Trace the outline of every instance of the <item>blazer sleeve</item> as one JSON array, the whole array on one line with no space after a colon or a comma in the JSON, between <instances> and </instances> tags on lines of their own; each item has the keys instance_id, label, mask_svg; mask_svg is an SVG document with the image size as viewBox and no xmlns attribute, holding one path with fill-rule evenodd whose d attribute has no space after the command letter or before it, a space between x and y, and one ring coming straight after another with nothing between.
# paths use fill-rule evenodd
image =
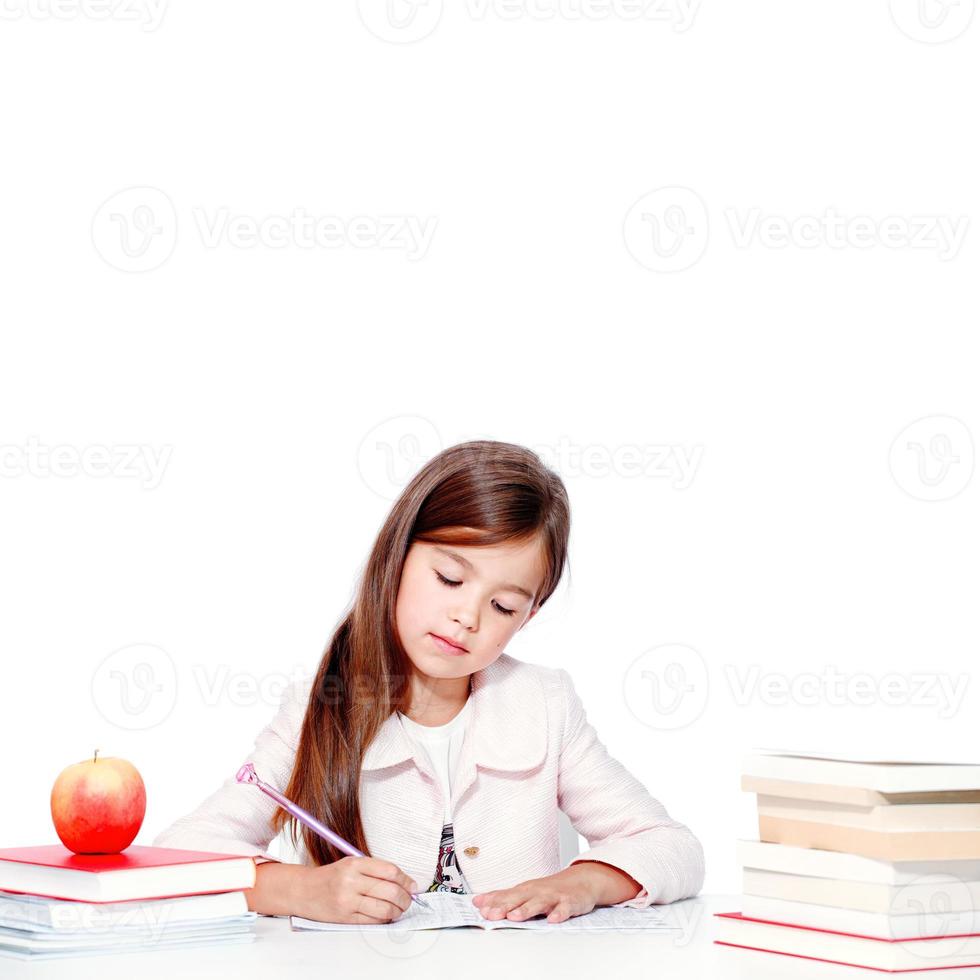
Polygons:
<instances>
[{"instance_id":1,"label":"blazer sleeve","mask_svg":"<svg viewBox=\"0 0 980 980\"><path fill-rule=\"evenodd\" d=\"M275 834L270 822L278 805L257 787L239 783L232 774L192 811L178 819L155 837L153 846L184 848L254 856L257 864L281 859L268 850ZM291 774L299 737L299 730L305 713L311 681L292 681L285 689L277 712L265 728L256 737L253 749L240 763L251 761L261 779L283 792Z\"/></svg>"},{"instance_id":2,"label":"blazer sleeve","mask_svg":"<svg viewBox=\"0 0 980 980\"><path fill-rule=\"evenodd\" d=\"M612 906L645 908L653 904L665 904L697 895L704 882L704 857L702 845L687 826L671 818L663 805L618 761L610 756L589 722L568 671L558 668L566 705L558 777L558 805L590 847L571 860L569 864L595 860L619 868L640 883L641 891L633 898Z\"/></svg>"}]
</instances>

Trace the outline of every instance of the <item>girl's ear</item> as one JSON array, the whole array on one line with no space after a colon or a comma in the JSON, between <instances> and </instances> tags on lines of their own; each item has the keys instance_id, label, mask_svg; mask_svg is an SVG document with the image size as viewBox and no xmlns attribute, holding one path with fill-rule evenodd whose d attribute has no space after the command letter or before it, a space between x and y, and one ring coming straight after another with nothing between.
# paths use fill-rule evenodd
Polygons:
<instances>
[{"instance_id":1,"label":"girl's ear","mask_svg":"<svg viewBox=\"0 0 980 980\"><path fill-rule=\"evenodd\" d=\"M533 606L531 611L527 618L521 626L521 628L527 625L540 609L540 605Z\"/></svg>"}]
</instances>

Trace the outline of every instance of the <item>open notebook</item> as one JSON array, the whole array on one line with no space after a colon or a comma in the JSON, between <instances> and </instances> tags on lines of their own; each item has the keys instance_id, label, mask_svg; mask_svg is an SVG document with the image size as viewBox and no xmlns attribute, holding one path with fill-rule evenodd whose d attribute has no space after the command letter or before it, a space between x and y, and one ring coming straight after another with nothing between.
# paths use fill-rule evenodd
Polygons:
<instances>
[{"instance_id":1,"label":"open notebook","mask_svg":"<svg viewBox=\"0 0 980 980\"><path fill-rule=\"evenodd\" d=\"M474 927L490 930L497 929L522 929L555 931L650 930L666 932L683 931L683 924L679 917L671 913L672 905L650 906L645 909L600 907L587 914L576 916L559 923L549 923L545 915L522 921L500 920L487 920L472 903L473 894L460 894L449 892L426 892L422 897L432 911L426 911L413 903L395 922L372 924L343 924L317 921L290 915L290 927L295 931L311 930L324 931L395 931Z\"/></svg>"}]
</instances>

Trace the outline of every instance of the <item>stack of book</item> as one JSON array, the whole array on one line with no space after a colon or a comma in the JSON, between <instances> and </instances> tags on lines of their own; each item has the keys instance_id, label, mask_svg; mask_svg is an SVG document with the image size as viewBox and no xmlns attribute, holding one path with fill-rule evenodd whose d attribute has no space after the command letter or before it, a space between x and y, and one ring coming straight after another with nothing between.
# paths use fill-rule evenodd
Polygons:
<instances>
[{"instance_id":1,"label":"stack of book","mask_svg":"<svg viewBox=\"0 0 980 980\"><path fill-rule=\"evenodd\" d=\"M251 942L255 937L254 924L258 914L249 910L244 890L255 885L255 861L247 856L159 847L131 845L120 853L80 855L60 844L0 849L0 955L32 960L103 953Z\"/></svg>"},{"instance_id":2,"label":"stack of book","mask_svg":"<svg viewBox=\"0 0 980 980\"><path fill-rule=\"evenodd\" d=\"M757 794L759 840L738 841L743 891L741 912L717 913L716 942L720 944L894 972L980 965L980 765L868 761L803 754L757 752L744 760L741 788Z\"/></svg>"}]
</instances>

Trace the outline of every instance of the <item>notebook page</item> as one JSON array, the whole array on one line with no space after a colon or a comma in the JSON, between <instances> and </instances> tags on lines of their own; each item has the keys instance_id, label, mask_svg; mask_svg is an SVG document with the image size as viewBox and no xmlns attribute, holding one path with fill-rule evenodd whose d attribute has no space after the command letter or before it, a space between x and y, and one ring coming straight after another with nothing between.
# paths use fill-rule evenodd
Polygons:
<instances>
[{"instance_id":1,"label":"notebook page","mask_svg":"<svg viewBox=\"0 0 980 980\"><path fill-rule=\"evenodd\" d=\"M682 925L668 913L670 906L651 906L645 909L600 907L587 914L575 916L561 923L548 923L546 916L522 921L500 920L488 921L472 903L473 895L444 892L431 892L420 896L430 907L432 911L425 911L413 903L396 922L371 924L348 924L323 922L290 915L290 927L296 931L396 931L452 928L464 926L475 926L488 929L509 928L555 931L611 930L633 930L682 931Z\"/></svg>"}]
</instances>

